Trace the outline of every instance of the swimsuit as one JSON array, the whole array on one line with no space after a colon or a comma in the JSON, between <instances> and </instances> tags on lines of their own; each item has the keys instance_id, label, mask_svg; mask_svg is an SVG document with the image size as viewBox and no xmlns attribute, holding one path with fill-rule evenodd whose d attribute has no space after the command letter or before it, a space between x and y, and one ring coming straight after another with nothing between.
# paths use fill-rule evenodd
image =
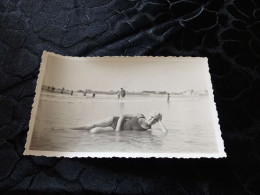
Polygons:
<instances>
[{"instance_id":1,"label":"swimsuit","mask_svg":"<svg viewBox=\"0 0 260 195\"><path fill-rule=\"evenodd\" d=\"M125 90L121 90L121 96L124 97L125 97Z\"/></svg>"},{"instance_id":2,"label":"swimsuit","mask_svg":"<svg viewBox=\"0 0 260 195\"><path fill-rule=\"evenodd\" d=\"M135 117L128 119L124 119L123 124L122 122L120 130L148 130L144 128L138 123L138 120L141 118L145 118L143 117ZM115 117L117 116L113 117L113 121L111 125L110 125L115 131L117 124L117 123L119 119L119 117ZM150 126L149 126L148 129L152 127Z\"/></svg>"}]
</instances>

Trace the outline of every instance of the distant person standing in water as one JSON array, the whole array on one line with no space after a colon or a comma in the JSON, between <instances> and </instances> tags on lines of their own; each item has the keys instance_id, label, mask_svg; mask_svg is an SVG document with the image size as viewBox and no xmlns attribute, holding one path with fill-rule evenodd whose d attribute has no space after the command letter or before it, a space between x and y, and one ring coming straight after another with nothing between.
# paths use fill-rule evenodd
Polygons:
<instances>
[{"instance_id":1,"label":"distant person standing in water","mask_svg":"<svg viewBox=\"0 0 260 195\"><path fill-rule=\"evenodd\" d=\"M117 94L118 100L119 100L121 95L120 91L118 91Z\"/></svg>"},{"instance_id":2,"label":"distant person standing in water","mask_svg":"<svg viewBox=\"0 0 260 195\"><path fill-rule=\"evenodd\" d=\"M170 93L168 93L167 96L167 101L169 104L170 100Z\"/></svg>"},{"instance_id":3,"label":"distant person standing in water","mask_svg":"<svg viewBox=\"0 0 260 195\"><path fill-rule=\"evenodd\" d=\"M95 94L96 95L94 91L92 97L93 98L95 98Z\"/></svg>"},{"instance_id":4,"label":"distant person standing in water","mask_svg":"<svg viewBox=\"0 0 260 195\"><path fill-rule=\"evenodd\" d=\"M122 88L121 89L121 97L124 98L126 94L125 90Z\"/></svg>"}]
</instances>

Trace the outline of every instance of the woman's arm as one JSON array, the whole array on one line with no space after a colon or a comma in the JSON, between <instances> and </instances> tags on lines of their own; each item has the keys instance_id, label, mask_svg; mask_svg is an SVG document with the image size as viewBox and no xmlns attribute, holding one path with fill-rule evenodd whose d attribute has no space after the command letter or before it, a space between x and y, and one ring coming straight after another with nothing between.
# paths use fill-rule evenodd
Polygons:
<instances>
[{"instance_id":1,"label":"woman's arm","mask_svg":"<svg viewBox=\"0 0 260 195\"><path fill-rule=\"evenodd\" d=\"M144 117L144 115L142 114L124 114L120 116L118 121L116 127L115 131L118 132L119 132L123 122L125 119L128 119L136 117Z\"/></svg>"},{"instance_id":2,"label":"woman's arm","mask_svg":"<svg viewBox=\"0 0 260 195\"><path fill-rule=\"evenodd\" d=\"M160 119L158 122L160 126L163 133L166 134L168 133L168 131L165 127L161 121Z\"/></svg>"}]
</instances>

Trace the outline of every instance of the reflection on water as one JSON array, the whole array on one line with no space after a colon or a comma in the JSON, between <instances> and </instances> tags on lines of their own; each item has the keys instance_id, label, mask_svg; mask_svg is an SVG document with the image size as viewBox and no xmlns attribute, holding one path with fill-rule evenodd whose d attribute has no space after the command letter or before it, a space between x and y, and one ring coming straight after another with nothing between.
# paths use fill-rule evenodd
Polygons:
<instances>
[{"instance_id":1,"label":"reflection on water","mask_svg":"<svg viewBox=\"0 0 260 195\"><path fill-rule=\"evenodd\" d=\"M171 102L168 103L166 99L161 99L149 97L133 97L124 100L110 99L85 99L81 101L74 97L66 96L44 94L40 99L38 111L36 118L34 131L30 149L37 150L43 150L87 152L133 152L160 153L164 152L173 153L183 152L187 153L200 152L217 152L217 148L212 120L210 113L208 97L202 97L193 99L183 98L171 98ZM142 113L147 116L154 111L161 112L163 116L163 122L169 131L167 135L162 134L158 125L155 125L151 131L145 132L135 131L109 132L92 134L87 131L79 130L69 130L70 127L82 126L109 116L118 116L124 113ZM61 128L61 130L52 130L52 128Z\"/></svg>"},{"instance_id":2,"label":"reflection on water","mask_svg":"<svg viewBox=\"0 0 260 195\"><path fill-rule=\"evenodd\" d=\"M123 113L124 112L125 102L120 102L120 112Z\"/></svg>"}]
</instances>

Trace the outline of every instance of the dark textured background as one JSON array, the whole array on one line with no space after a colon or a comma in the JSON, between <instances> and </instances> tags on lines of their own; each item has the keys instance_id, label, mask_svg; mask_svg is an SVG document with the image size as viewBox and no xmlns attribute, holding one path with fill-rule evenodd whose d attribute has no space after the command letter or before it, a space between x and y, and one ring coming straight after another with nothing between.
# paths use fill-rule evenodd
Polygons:
<instances>
[{"instance_id":1,"label":"dark textured background","mask_svg":"<svg viewBox=\"0 0 260 195\"><path fill-rule=\"evenodd\" d=\"M190 194L255 194L260 193L257 181L260 177L260 158L259 153L260 139L260 77L260 2L256 0L238 0L234 1L216 0L209 1L203 0L192 1L186 0L154 0L150 1L124 0L43 0L1 0L0 5L0 193L12 194L19 192L29 193L42 192L86 192L125 193ZM219 115L222 133L228 158L224 159L115 159L76 159L36 157L23 156L24 147L37 76L39 71L40 58L43 50L51 51L59 54L75 56L131 55L182 56L208 56L217 108Z\"/></svg>"}]
</instances>

